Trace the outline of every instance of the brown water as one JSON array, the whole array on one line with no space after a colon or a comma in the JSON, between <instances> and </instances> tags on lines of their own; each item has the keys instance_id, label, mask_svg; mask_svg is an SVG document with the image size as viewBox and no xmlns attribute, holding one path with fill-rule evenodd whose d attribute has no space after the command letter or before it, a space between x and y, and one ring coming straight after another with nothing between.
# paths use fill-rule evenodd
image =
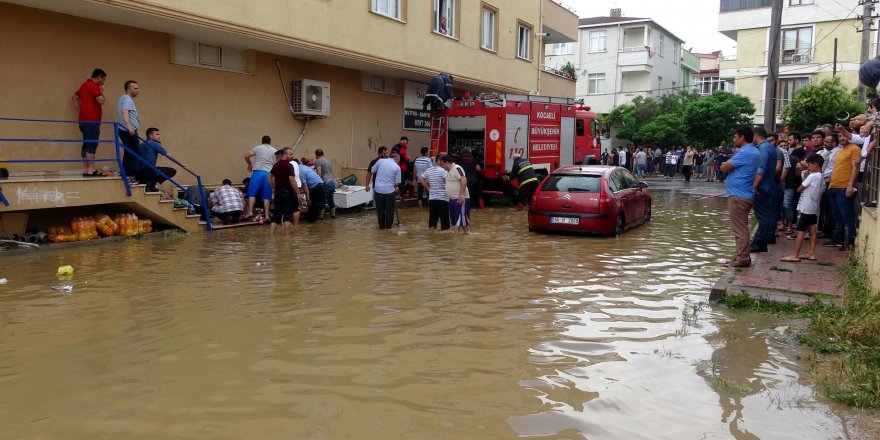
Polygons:
<instances>
[{"instance_id":1,"label":"brown water","mask_svg":"<svg viewBox=\"0 0 880 440\"><path fill-rule=\"evenodd\" d=\"M74 249L0 256L0 276L10 279L0 290L0 438L373 439L490 439L519 437L612 439L847 438L840 411L817 398L794 361L791 348L774 337L770 320L706 304L708 293L732 247L723 199L665 191L655 192L654 222L618 239L529 234L523 214L505 206L475 213L473 233L466 237L425 231L423 216L413 208L402 209L403 228L380 232L371 213L347 215L302 227L294 236L270 237L267 228L227 230L208 235L173 236ZM54 274L60 264L72 264L76 271L72 281L59 281ZM58 284L73 285L71 293L51 289Z\"/></svg>"}]
</instances>

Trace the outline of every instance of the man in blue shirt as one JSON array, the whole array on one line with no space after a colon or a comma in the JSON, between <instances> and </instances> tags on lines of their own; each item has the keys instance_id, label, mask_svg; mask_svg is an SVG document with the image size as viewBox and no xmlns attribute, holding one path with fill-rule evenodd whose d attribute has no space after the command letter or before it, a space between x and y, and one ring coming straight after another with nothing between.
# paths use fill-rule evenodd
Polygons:
<instances>
[{"instance_id":1,"label":"man in blue shirt","mask_svg":"<svg viewBox=\"0 0 880 440\"><path fill-rule=\"evenodd\" d=\"M147 139L140 146L140 153L145 162L137 173L136 178L138 182L146 184L146 192L158 192L156 185L162 183L176 175L176 170L168 167L156 167L157 159L159 154L163 155L175 162L179 164L181 163L167 153L166 149L161 144L161 134L157 128L151 127L146 131ZM156 170L160 171L163 174L159 174Z\"/></svg>"},{"instance_id":2,"label":"man in blue shirt","mask_svg":"<svg viewBox=\"0 0 880 440\"><path fill-rule=\"evenodd\" d=\"M318 219L320 214L323 210L325 201L322 178L318 175L314 169L301 163L299 167L303 187L303 192L305 193L308 207L308 214L307 218L309 223L315 223Z\"/></svg>"},{"instance_id":3,"label":"man in blue shirt","mask_svg":"<svg viewBox=\"0 0 880 440\"><path fill-rule=\"evenodd\" d=\"M727 174L726 185L729 213L732 229L736 244L736 257L726 264L730 267L749 267L751 263L749 251L749 234L748 221L754 198L754 183L760 159L760 154L752 142L754 135L752 129L746 126L738 126L735 131L733 137L734 145L739 148L739 152L721 165L720 170Z\"/></svg>"},{"instance_id":4,"label":"man in blue shirt","mask_svg":"<svg viewBox=\"0 0 880 440\"><path fill-rule=\"evenodd\" d=\"M775 184L774 180L777 162L776 149L768 139L766 131L763 127L756 127L753 132L754 143L758 144L759 158L757 172L753 182L754 194L754 209L758 222L758 227L749 252L767 252L767 244L775 244L775 232L777 212L774 212L774 198Z\"/></svg>"},{"instance_id":5,"label":"man in blue shirt","mask_svg":"<svg viewBox=\"0 0 880 440\"><path fill-rule=\"evenodd\" d=\"M399 161L399 155L395 154L392 158L383 158L377 161L372 167L370 171L375 177L374 193L375 191L374 199L376 203L376 210L380 229L387 229L392 227L396 206L396 194L399 190L399 185L401 182L401 171L397 161Z\"/></svg>"}]
</instances>

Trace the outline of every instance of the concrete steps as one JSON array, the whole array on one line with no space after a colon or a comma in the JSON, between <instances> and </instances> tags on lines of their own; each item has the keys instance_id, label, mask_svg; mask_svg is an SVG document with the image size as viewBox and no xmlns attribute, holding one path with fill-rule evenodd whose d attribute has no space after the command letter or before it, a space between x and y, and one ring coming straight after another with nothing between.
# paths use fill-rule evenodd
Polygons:
<instances>
[{"instance_id":1,"label":"concrete steps","mask_svg":"<svg viewBox=\"0 0 880 440\"><path fill-rule=\"evenodd\" d=\"M185 208L173 208L173 200L161 200L161 193L157 192L146 193L144 185L132 185L131 196L127 196L123 182L119 177L105 177L93 178L77 176L36 176L22 176L0 181L5 197L9 200L10 206L0 205L0 214L19 212L29 214L33 223L36 216L53 216L53 211L61 209L96 206L107 206L107 212L133 212L140 218L150 218L154 223L178 228L187 232L206 231L205 225L201 224L197 215L189 216Z\"/></svg>"}]
</instances>

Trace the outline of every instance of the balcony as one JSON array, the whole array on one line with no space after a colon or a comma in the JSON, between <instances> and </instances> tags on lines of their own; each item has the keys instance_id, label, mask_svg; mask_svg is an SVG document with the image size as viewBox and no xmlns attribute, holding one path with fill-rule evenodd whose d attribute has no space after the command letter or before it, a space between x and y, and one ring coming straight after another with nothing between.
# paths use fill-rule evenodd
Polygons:
<instances>
[{"instance_id":1,"label":"balcony","mask_svg":"<svg viewBox=\"0 0 880 440\"><path fill-rule=\"evenodd\" d=\"M780 65L786 65L809 64L813 62L813 48L808 48L804 49L782 50L780 56ZM765 63L769 65L769 51L764 51Z\"/></svg>"},{"instance_id":2,"label":"balcony","mask_svg":"<svg viewBox=\"0 0 880 440\"><path fill-rule=\"evenodd\" d=\"M578 39L578 16L571 7L566 5L558 0L543 0L543 7L542 28L540 32L548 34L542 41L545 44L551 44L571 42L576 42Z\"/></svg>"},{"instance_id":3,"label":"balcony","mask_svg":"<svg viewBox=\"0 0 880 440\"><path fill-rule=\"evenodd\" d=\"M643 47L632 47L628 48L624 48L620 53L618 62L622 72L632 72L643 71L647 72L651 71L654 65L654 57L652 57L647 49Z\"/></svg>"}]
</instances>

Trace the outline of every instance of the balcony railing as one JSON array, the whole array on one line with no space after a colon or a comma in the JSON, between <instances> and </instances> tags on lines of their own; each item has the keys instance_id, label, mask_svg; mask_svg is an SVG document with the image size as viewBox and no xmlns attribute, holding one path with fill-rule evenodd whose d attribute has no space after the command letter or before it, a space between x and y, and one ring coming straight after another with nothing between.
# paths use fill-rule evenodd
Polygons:
<instances>
[{"instance_id":1,"label":"balcony railing","mask_svg":"<svg viewBox=\"0 0 880 440\"><path fill-rule=\"evenodd\" d=\"M813 62L813 48L805 48L807 49L786 50L782 50L780 54L780 65L808 64ZM765 63L769 64L769 51L764 51Z\"/></svg>"},{"instance_id":2,"label":"balcony railing","mask_svg":"<svg viewBox=\"0 0 880 440\"><path fill-rule=\"evenodd\" d=\"M567 79L571 80L575 80L575 76L571 74L571 72L543 65L542 64L542 70L545 72Z\"/></svg>"},{"instance_id":3,"label":"balcony railing","mask_svg":"<svg viewBox=\"0 0 880 440\"><path fill-rule=\"evenodd\" d=\"M863 190L860 196L860 200L864 207L877 207L878 196L880 196L880 155L876 149L873 149L867 158L863 180Z\"/></svg>"}]
</instances>

